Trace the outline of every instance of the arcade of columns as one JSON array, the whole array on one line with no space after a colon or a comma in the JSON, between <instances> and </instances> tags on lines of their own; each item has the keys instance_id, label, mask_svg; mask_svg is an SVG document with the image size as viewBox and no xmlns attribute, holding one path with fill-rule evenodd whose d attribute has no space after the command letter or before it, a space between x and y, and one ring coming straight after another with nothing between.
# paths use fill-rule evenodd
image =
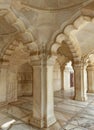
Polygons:
<instances>
[{"instance_id":1,"label":"arcade of columns","mask_svg":"<svg viewBox=\"0 0 94 130\"><path fill-rule=\"evenodd\" d=\"M93 51L89 54L85 56L82 55L81 49L79 43L75 41L76 40L71 37L73 31L78 30L79 30L79 28L85 24L89 24L94 22L94 19L88 16L81 16L74 21L73 24L66 26L62 32L56 36L54 43L48 48L44 45L39 44L39 46L34 42L34 38L31 34L30 30L25 27L24 23L11 12L5 13L7 12L3 12L4 14L5 19L16 28L17 28L19 33L21 33L22 42L20 44L20 37L16 40L11 44L10 44L3 50L0 61L1 61L0 68L1 66L0 75L0 86L1 84L0 93L0 102L5 102L9 103L15 101L17 101L17 82L18 66L14 63L13 65L14 60L14 58L12 63L11 64L12 56L16 55L14 53L14 52L18 53L21 49L23 55L20 56L20 60L19 62L15 60L19 65L19 66L28 62L32 68L33 73L32 77L33 85L32 83L33 89L33 114L30 118L29 123L39 128L48 127L57 121L56 120L54 113L54 107L53 82L53 73L54 65L56 61L58 62L60 66L61 76L61 85L63 89L64 83L64 73L65 65L70 61L72 62L72 66L74 71L74 100L83 101L89 100L87 98L87 92L90 93L94 93L94 67L93 56ZM63 55L58 51L63 48L63 44L69 48L70 53L68 57L67 57ZM87 81L86 80L85 82L86 70L87 72ZM31 44L32 48L29 48ZM86 86L86 82L87 82L87 89Z\"/></svg>"}]
</instances>

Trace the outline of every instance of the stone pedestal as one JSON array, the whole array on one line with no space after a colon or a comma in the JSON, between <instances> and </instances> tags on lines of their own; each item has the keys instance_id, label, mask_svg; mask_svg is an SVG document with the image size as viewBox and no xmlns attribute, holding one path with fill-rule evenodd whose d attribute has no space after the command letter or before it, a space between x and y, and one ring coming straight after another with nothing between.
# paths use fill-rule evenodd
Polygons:
<instances>
[{"instance_id":1,"label":"stone pedestal","mask_svg":"<svg viewBox=\"0 0 94 130\"><path fill-rule=\"evenodd\" d=\"M82 64L78 64L74 65L74 79L75 91L75 95L74 99L80 101L86 101L87 99L86 93L86 89L84 85L84 65Z\"/></svg>"},{"instance_id":2,"label":"stone pedestal","mask_svg":"<svg viewBox=\"0 0 94 130\"><path fill-rule=\"evenodd\" d=\"M30 123L35 126L41 128L45 127L49 127L51 125L56 122L56 120L54 114L54 108L53 91L53 66L51 66L46 64L46 61L36 61L38 62L33 63L35 62L32 63L33 67L33 114L31 118Z\"/></svg>"},{"instance_id":3,"label":"stone pedestal","mask_svg":"<svg viewBox=\"0 0 94 130\"><path fill-rule=\"evenodd\" d=\"M87 83L88 85L87 84L88 89L88 93L94 93L94 65L89 65L87 68Z\"/></svg>"}]
</instances>

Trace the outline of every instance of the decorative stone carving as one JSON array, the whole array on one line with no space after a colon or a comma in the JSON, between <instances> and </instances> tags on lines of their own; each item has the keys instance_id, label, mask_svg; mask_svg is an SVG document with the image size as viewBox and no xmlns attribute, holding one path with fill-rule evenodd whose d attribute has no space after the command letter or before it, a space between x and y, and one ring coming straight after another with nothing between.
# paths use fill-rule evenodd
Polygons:
<instances>
[{"instance_id":1,"label":"decorative stone carving","mask_svg":"<svg viewBox=\"0 0 94 130\"><path fill-rule=\"evenodd\" d=\"M44 126L44 120L38 119L31 116L30 121L29 123L39 128L43 128Z\"/></svg>"}]
</instances>

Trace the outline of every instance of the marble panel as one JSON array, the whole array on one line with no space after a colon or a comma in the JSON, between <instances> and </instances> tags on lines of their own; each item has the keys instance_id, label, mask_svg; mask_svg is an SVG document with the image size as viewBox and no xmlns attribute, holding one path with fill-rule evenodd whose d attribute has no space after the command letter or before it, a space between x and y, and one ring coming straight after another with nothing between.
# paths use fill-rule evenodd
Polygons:
<instances>
[{"instance_id":1,"label":"marble panel","mask_svg":"<svg viewBox=\"0 0 94 130\"><path fill-rule=\"evenodd\" d=\"M73 119L70 123L74 125L86 128L89 130L90 127L93 126L94 126L94 120L91 120L87 118L83 117L77 117Z\"/></svg>"}]
</instances>

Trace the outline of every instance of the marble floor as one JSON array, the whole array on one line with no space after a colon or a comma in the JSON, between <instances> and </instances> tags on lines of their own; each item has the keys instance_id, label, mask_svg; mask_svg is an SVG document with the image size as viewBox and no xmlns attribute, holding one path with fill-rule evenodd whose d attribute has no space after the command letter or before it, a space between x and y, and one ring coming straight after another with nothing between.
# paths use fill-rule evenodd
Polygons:
<instances>
[{"instance_id":1,"label":"marble floor","mask_svg":"<svg viewBox=\"0 0 94 130\"><path fill-rule=\"evenodd\" d=\"M94 95L92 94L88 94L88 101L86 102L74 101L73 98L73 90L72 90L64 92L62 91L55 92L54 96L55 104L54 103L55 114L57 121L55 124L48 128L39 129L32 126L28 124L27 123L30 117L31 115L32 117L32 98L30 97L21 97L17 102L11 103L10 104L6 106L0 107L0 130L94 130Z\"/></svg>"}]
</instances>

